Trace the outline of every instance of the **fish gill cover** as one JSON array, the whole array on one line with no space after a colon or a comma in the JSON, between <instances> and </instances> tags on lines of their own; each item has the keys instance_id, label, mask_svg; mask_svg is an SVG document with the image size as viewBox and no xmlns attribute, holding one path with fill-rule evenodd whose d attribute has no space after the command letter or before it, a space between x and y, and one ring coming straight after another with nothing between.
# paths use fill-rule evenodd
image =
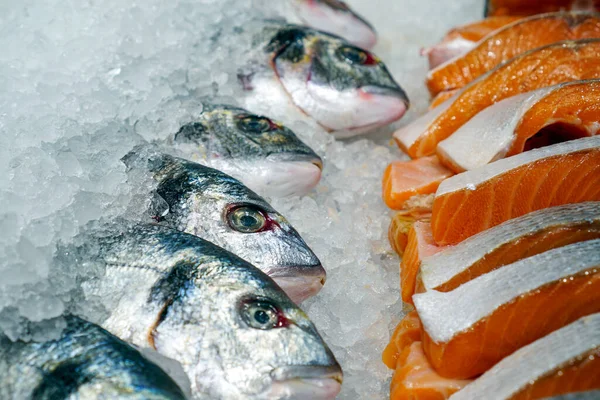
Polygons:
<instances>
[{"instance_id":1,"label":"fish gill cover","mask_svg":"<svg viewBox=\"0 0 600 400\"><path fill-rule=\"evenodd\" d=\"M279 10L263 0L192 0L131 2L119 0L84 2L73 0L25 1L0 3L0 217L0 329L11 338L42 340L58 336L66 323L59 317L76 306L93 313L98 304L83 302L77 283L95 270L67 264L65 254L56 254L57 243L71 244L88 222L120 216L133 220L146 217L148 185L152 185L150 177L128 181L125 165L119 160L136 145L146 140L164 139L198 116L204 99L237 105L241 90L237 77L250 44L246 29L253 20L276 17ZM389 215L379 196L381 170L399 154L380 137L344 142L335 141L309 120L286 121L286 115L273 115L257 109L271 118L282 120L325 160L323 180L310 195L299 199L271 199L271 204L290 220L321 260L328 273L328 281L319 296L302 304L344 368L345 378L340 399L382 398L388 387L389 373L380 361L380 354L399 315L397 260L385 237ZM380 36L374 52L381 57L396 80L402 84L413 105L401 126L425 110L428 98L419 78L426 73L426 62L419 57L419 49L440 38L447 29L465 20L478 18L484 5L479 1L452 2L440 7L435 0L412 2L352 0L348 4L372 23Z\"/></svg>"}]
</instances>

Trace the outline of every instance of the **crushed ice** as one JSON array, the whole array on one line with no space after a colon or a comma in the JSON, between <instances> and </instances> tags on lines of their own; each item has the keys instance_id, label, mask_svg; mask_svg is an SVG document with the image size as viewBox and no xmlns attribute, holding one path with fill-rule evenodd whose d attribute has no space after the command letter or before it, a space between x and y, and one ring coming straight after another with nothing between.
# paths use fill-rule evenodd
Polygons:
<instances>
[{"instance_id":1,"label":"crushed ice","mask_svg":"<svg viewBox=\"0 0 600 400\"><path fill-rule=\"evenodd\" d=\"M58 335L64 324L59 315L77 306L83 308L77 282L83 275L96 273L93 268L75 268L54 256L58 243L70 243L89 221L125 216L133 220L145 213L147 188L130 186L120 158L141 141L164 138L195 117L207 98L236 104L239 92L236 75L247 42L242 39L244 28L250 21L287 12L285 7L270 7L266 0L235 0L121 1L83 2L75 0L22 1L0 4L0 299L0 329L14 339L41 340ZM386 242L389 213L380 198L380 175L388 162L403 156L388 141L390 130L351 142L335 142L307 120L287 124L325 159L324 179L310 196L299 199L271 199L275 208L288 217L319 256L328 272L328 281L318 297L303 304L344 368L345 379L340 399L384 398L391 374L380 361L380 355L401 312L398 289L398 260ZM481 17L483 2L471 0L443 4L435 1L349 0L349 4L375 25L380 39L374 52L381 57L412 100L412 110L399 124L404 124L425 109L428 97L423 82L427 60L418 57L419 49L437 41L449 27Z\"/></svg>"}]
</instances>

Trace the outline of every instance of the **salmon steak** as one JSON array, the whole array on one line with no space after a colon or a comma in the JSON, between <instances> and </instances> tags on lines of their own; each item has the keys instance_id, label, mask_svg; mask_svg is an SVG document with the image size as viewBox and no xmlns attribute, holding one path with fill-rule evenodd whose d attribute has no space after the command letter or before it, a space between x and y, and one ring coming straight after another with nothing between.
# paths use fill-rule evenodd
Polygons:
<instances>
[{"instance_id":1,"label":"salmon steak","mask_svg":"<svg viewBox=\"0 0 600 400\"><path fill-rule=\"evenodd\" d=\"M508 15L515 16L519 15L524 16L566 10L596 10L600 9L600 1L596 0L486 0L485 16L506 16Z\"/></svg>"},{"instance_id":2,"label":"salmon steak","mask_svg":"<svg viewBox=\"0 0 600 400\"><path fill-rule=\"evenodd\" d=\"M440 43L423 50L421 54L428 57L429 67L432 69L445 62L472 49L478 42L489 34L504 26L521 18L516 16L494 16L473 23L469 23L455 28L449 31L445 36Z\"/></svg>"},{"instance_id":3,"label":"salmon steak","mask_svg":"<svg viewBox=\"0 0 600 400\"><path fill-rule=\"evenodd\" d=\"M388 165L384 172L382 186L382 196L384 201L389 208L399 210L404 208L406 201L412 197L419 195L425 195L434 193L441 182L455 173L442 165L437 156L432 156L408 161L395 161Z\"/></svg>"},{"instance_id":4,"label":"salmon steak","mask_svg":"<svg viewBox=\"0 0 600 400\"><path fill-rule=\"evenodd\" d=\"M382 356L382 360L387 367L391 369L395 369L397 364L398 358L401 353L414 342L420 341L422 333L422 326L419 318L417 312L413 310L405 315L403 319L398 324L393 333L389 343L384 350Z\"/></svg>"},{"instance_id":5,"label":"salmon steak","mask_svg":"<svg viewBox=\"0 0 600 400\"><path fill-rule=\"evenodd\" d=\"M412 296L415 292L415 287L417 279L417 274L423 258L424 260L444 250L447 246L437 246L433 239L430 222L426 221L416 221L410 229L408 235L407 245L401 261L400 268L401 295L404 302L412 304Z\"/></svg>"},{"instance_id":6,"label":"salmon steak","mask_svg":"<svg viewBox=\"0 0 600 400\"><path fill-rule=\"evenodd\" d=\"M597 134L600 127L600 79L567 82L511 97L486 108L462 126L449 137L438 144L437 151L439 158L456 172L474 169L506 156L512 156L530 148Z\"/></svg>"},{"instance_id":7,"label":"salmon steak","mask_svg":"<svg viewBox=\"0 0 600 400\"><path fill-rule=\"evenodd\" d=\"M505 357L522 347L586 315L600 312L600 239L595 239L558 248L524 259L482 275L449 292L429 291L413 295L413 300L423 327L422 341L425 352L432 365L441 376L459 379L472 378L486 371Z\"/></svg>"},{"instance_id":8,"label":"salmon steak","mask_svg":"<svg viewBox=\"0 0 600 400\"><path fill-rule=\"evenodd\" d=\"M490 393L494 393L494 399L526 400L546 398L570 393L574 395L555 398L565 400L585 400L598 399L600 386L600 314L593 314L579 319L520 349L504 359L480 377L452 396L450 400L488 399Z\"/></svg>"},{"instance_id":9,"label":"salmon steak","mask_svg":"<svg viewBox=\"0 0 600 400\"><path fill-rule=\"evenodd\" d=\"M588 79L600 78L600 38L556 43L524 53L500 65L457 92L452 97L394 133L394 138L401 149L414 158L430 155L436 152L438 143L450 136L484 109L507 98L538 89L566 82Z\"/></svg>"},{"instance_id":10,"label":"salmon steak","mask_svg":"<svg viewBox=\"0 0 600 400\"><path fill-rule=\"evenodd\" d=\"M392 248L398 255L402 256L406 247L408 240L408 234L411 227L415 223L415 218L400 212L397 212L392 218L388 230L388 239Z\"/></svg>"},{"instance_id":11,"label":"salmon steak","mask_svg":"<svg viewBox=\"0 0 600 400\"><path fill-rule=\"evenodd\" d=\"M540 148L502 159L479 168L456 175L443 181L436 192L432 210L431 223L432 234L437 245L447 245L456 244L473 235L506 221L540 209L567 204L600 200L600 136L593 136Z\"/></svg>"},{"instance_id":12,"label":"salmon steak","mask_svg":"<svg viewBox=\"0 0 600 400\"><path fill-rule=\"evenodd\" d=\"M424 353L420 339L422 334L422 327L416 311L410 311L400 322L396 328L382 356L383 362L391 369L395 369L390 388L390 400L427 400L446 399L452 394L464 387L471 380L455 380L441 377L432 367Z\"/></svg>"},{"instance_id":13,"label":"salmon steak","mask_svg":"<svg viewBox=\"0 0 600 400\"><path fill-rule=\"evenodd\" d=\"M435 290L442 292L448 292L473 279L501 267L546 251L574 243L600 238L600 202L583 202L542 209L508 221L468 238L454 246L443 248L438 252L421 260L416 283L416 292ZM402 282L402 288L410 285ZM408 253L409 243L405 257Z\"/></svg>"},{"instance_id":14,"label":"salmon steak","mask_svg":"<svg viewBox=\"0 0 600 400\"><path fill-rule=\"evenodd\" d=\"M560 41L600 37L600 14L593 12L560 12L537 15L518 20L495 31L477 43L473 49L429 71L426 78L426 83L432 97L443 91L460 88L502 63L526 51Z\"/></svg>"},{"instance_id":15,"label":"salmon steak","mask_svg":"<svg viewBox=\"0 0 600 400\"><path fill-rule=\"evenodd\" d=\"M424 353L421 341L415 341L404 348L399 357L397 365L391 381L390 390L390 400L442 400L447 399L453 394L459 391L471 382L471 380L462 380L445 378L440 376L432 367Z\"/></svg>"}]
</instances>

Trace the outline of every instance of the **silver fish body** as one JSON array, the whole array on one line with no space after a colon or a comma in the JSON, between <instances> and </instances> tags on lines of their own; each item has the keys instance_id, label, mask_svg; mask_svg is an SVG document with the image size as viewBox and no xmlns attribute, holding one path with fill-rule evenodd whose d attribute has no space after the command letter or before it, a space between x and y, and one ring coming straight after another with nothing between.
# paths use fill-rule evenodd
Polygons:
<instances>
[{"instance_id":1,"label":"silver fish body","mask_svg":"<svg viewBox=\"0 0 600 400\"><path fill-rule=\"evenodd\" d=\"M67 326L59 339L40 343L12 342L6 337L0 338L0 397L4 400L43 400L97 400L106 399L157 400L185 400L185 395L173 380L159 367L144 357L137 350L101 328L74 316L66 316Z\"/></svg>"},{"instance_id":2,"label":"silver fish body","mask_svg":"<svg viewBox=\"0 0 600 400\"><path fill-rule=\"evenodd\" d=\"M224 105L205 106L198 119L183 126L173 137L173 142L183 151L187 158L222 171L238 179L255 192L268 196L281 197L307 194L319 182L323 165L321 158L289 129L283 125L266 117L253 114L241 108Z\"/></svg>"},{"instance_id":3,"label":"silver fish body","mask_svg":"<svg viewBox=\"0 0 600 400\"><path fill-rule=\"evenodd\" d=\"M349 42L362 48L369 49L375 45L377 40L377 35L374 28L363 18L351 9L345 2L338 0L291 0L292 4L296 10L298 17L307 25L313 28L342 37Z\"/></svg>"},{"instance_id":4,"label":"silver fish body","mask_svg":"<svg viewBox=\"0 0 600 400\"><path fill-rule=\"evenodd\" d=\"M217 170L189 161L149 150L139 149L127 156L126 162L130 167L150 170L158 184L155 192L160 206L152 213L162 224L209 240L253 264L275 280L296 303L317 294L325 283L326 273L319 260L289 222L262 198L235 179Z\"/></svg>"},{"instance_id":5,"label":"silver fish body","mask_svg":"<svg viewBox=\"0 0 600 400\"><path fill-rule=\"evenodd\" d=\"M306 27L273 21L263 24L262 30L254 37L256 64L264 67L240 72L238 76L250 98L245 102L251 110L256 109L261 102L269 102L269 107L278 108L280 101L274 101L276 91L283 90L294 105L326 130L341 138L353 136L390 123L402 117L409 107L409 101L404 91L394 80L384 64L378 57L349 43L338 37Z\"/></svg>"},{"instance_id":6,"label":"silver fish body","mask_svg":"<svg viewBox=\"0 0 600 400\"><path fill-rule=\"evenodd\" d=\"M161 354L181 363L191 382L194 397L213 399L260 399L295 398L332 399L339 392L342 375L339 365L309 319L268 276L242 259L203 239L159 225L135 225L112 235L104 233L93 240L98 244L98 254L87 254L102 261L106 268L104 277L84 284L86 295L104 299L111 315L101 324L114 334L139 346L152 347Z\"/></svg>"}]
</instances>

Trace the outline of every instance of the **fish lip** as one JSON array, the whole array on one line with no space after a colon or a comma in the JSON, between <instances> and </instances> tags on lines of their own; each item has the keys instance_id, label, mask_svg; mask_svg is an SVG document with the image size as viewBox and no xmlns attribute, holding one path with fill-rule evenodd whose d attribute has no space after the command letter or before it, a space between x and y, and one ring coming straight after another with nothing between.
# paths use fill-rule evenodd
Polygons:
<instances>
[{"instance_id":1,"label":"fish lip","mask_svg":"<svg viewBox=\"0 0 600 400\"><path fill-rule=\"evenodd\" d=\"M329 365L298 365L279 367L274 369L270 372L270 376L275 382L279 382L293 380L316 379L331 379L336 381L341 384L343 381L343 372L339 364L333 364Z\"/></svg>"},{"instance_id":2,"label":"fish lip","mask_svg":"<svg viewBox=\"0 0 600 400\"><path fill-rule=\"evenodd\" d=\"M404 91L400 86L393 87L385 86L387 87L370 85L371 86L364 86L358 89L366 94L382 96L387 96L400 98L403 102L407 110L410 105L410 101L408 97Z\"/></svg>"},{"instance_id":3,"label":"fish lip","mask_svg":"<svg viewBox=\"0 0 600 400\"><path fill-rule=\"evenodd\" d=\"M288 271L271 274L269 274L274 281L288 296L295 304L300 304L305 300L318 294L324 286L326 279L326 272L320 264L311 268L298 267L299 273L293 273L294 267L287 267Z\"/></svg>"},{"instance_id":4,"label":"fish lip","mask_svg":"<svg viewBox=\"0 0 600 400\"><path fill-rule=\"evenodd\" d=\"M269 272L269 276L273 278L285 278L302 276L307 277L319 277L326 278L326 272L321 263L310 265L278 265L273 268L273 273ZM293 270L301 271L301 275L293 274L287 271L295 271ZM280 272L281 269L286 270L285 272Z\"/></svg>"},{"instance_id":5,"label":"fish lip","mask_svg":"<svg viewBox=\"0 0 600 400\"><path fill-rule=\"evenodd\" d=\"M271 162L307 162L312 164L318 167L322 172L323 168L323 163L322 158L315 154L305 154L283 153L278 153L276 154L270 154L266 159Z\"/></svg>"}]
</instances>

